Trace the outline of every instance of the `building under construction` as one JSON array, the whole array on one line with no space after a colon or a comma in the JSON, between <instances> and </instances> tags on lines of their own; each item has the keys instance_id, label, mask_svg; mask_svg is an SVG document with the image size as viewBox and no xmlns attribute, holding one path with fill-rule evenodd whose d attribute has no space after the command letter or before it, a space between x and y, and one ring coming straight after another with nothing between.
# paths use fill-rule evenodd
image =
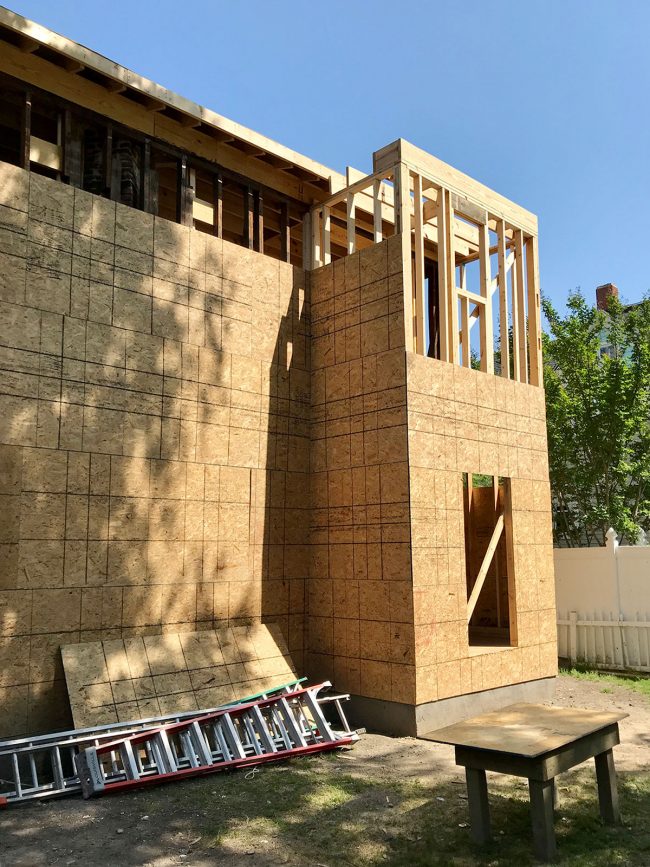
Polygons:
<instances>
[{"instance_id":1,"label":"building under construction","mask_svg":"<svg viewBox=\"0 0 650 867\"><path fill-rule=\"evenodd\" d=\"M550 500L542 376L536 216L403 139L375 151L370 175L350 168L343 175L166 90L72 41L1 8L0 26L0 736L51 731L71 724L61 647L276 623L297 671L352 693L356 717L368 726L411 735L478 711L548 694L557 668ZM232 686L189 680L167 681L165 708L155 692L140 696L125 674L110 696L122 719L211 706L231 697ZM94 692L98 721L106 699Z\"/></svg>"}]
</instances>

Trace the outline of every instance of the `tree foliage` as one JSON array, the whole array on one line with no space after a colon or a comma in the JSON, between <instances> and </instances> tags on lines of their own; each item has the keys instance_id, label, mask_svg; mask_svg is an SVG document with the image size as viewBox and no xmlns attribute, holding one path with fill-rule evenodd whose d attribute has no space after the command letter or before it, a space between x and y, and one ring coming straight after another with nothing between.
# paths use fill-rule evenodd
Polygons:
<instances>
[{"instance_id":1,"label":"tree foliage","mask_svg":"<svg viewBox=\"0 0 650 867\"><path fill-rule=\"evenodd\" d=\"M546 298L543 302L543 309L549 324L549 332L544 334L544 369L551 486L554 500L554 530L557 542L569 546L605 544L605 535L610 525L617 531L620 540L632 543L637 540L640 530L650 528L650 299L625 310L616 298L609 298L607 313L590 306L578 291L569 296L567 314L561 317Z\"/></svg>"}]
</instances>

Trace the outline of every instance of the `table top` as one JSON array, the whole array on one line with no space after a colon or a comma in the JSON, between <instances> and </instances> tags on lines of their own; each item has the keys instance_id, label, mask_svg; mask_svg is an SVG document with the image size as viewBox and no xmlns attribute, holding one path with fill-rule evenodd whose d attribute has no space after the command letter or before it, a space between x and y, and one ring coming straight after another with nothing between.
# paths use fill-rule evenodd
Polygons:
<instances>
[{"instance_id":1,"label":"table top","mask_svg":"<svg viewBox=\"0 0 650 867\"><path fill-rule=\"evenodd\" d=\"M471 748L494 751L531 758L537 757L571 743L582 737L592 734L625 718L629 714L618 712L607 712L576 708L552 707L540 704L518 703L497 711L490 712L420 736L427 740Z\"/></svg>"}]
</instances>

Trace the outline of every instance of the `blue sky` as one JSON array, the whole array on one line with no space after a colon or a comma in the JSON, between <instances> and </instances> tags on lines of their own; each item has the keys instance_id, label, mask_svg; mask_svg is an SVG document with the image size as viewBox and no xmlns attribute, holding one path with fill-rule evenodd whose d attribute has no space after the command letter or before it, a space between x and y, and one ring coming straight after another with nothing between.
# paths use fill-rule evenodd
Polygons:
<instances>
[{"instance_id":1,"label":"blue sky","mask_svg":"<svg viewBox=\"0 0 650 867\"><path fill-rule=\"evenodd\" d=\"M330 0L326 3L271 0L203 0L113 1L107 6L91 0L15 0L13 9L198 102L341 171L349 164L370 171L371 153L401 135L538 214L540 221L540 262L542 290L561 306L568 292L578 286L592 299L598 283L615 281L626 301L638 301L650 287L647 232L650 191L650 4L645 0L492 0L442 0L389 2L364 0Z\"/></svg>"}]
</instances>

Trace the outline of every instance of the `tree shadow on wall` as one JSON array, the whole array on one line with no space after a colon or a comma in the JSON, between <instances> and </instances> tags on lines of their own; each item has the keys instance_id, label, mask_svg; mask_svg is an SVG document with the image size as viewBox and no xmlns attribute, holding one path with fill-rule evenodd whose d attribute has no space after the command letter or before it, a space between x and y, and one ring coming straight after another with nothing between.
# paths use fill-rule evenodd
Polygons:
<instances>
[{"instance_id":1,"label":"tree shadow on wall","mask_svg":"<svg viewBox=\"0 0 650 867\"><path fill-rule=\"evenodd\" d=\"M308 307L301 271L221 240L3 164L0 301L2 385L0 389L1 536L0 583L0 697L4 710L0 737L54 730L71 726L60 651L61 645L257 621L262 617L279 622L300 667L307 554L309 431Z\"/></svg>"}]
</instances>

